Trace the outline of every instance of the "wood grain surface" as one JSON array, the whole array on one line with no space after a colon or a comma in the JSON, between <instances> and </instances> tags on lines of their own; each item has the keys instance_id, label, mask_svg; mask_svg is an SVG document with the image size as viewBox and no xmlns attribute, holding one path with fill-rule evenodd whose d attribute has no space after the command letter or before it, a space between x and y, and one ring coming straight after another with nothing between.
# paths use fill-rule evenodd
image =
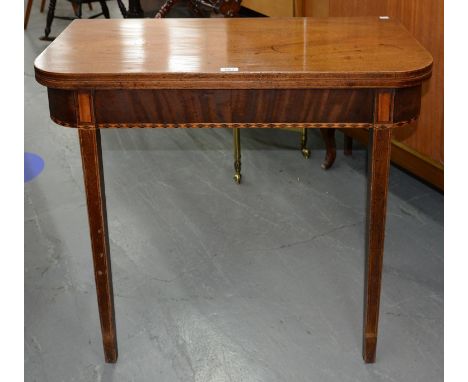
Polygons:
<instances>
[{"instance_id":1,"label":"wood grain surface","mask_svg":"<svg viewBox=\"0 0 468 382\"><path fill-rule=\"evenodd\" d=\"M62 125L73 127L166 127L173 125L184 127L193 127L211 124L212 127L228 127L232 124L241 124L243 128L256 127L278 127L295 124L308 124L304 127L316 128L331 127L334 123L340 128L371 126L373 121L375 89L201 89L98 89L93 91L48 89L50 113L53 120ZM394 90L394 123L403 125L417 118L420 108L421 86ZM77 110L81 119L77 123ZM79 110L75 104L81 101Z\"/></svg>"},{"instance_id":2,"label":"wood grain surface","mask_svg":"<svg viewBox=\"0 0 468 382\"><path fill-rule=\"evenodd\" d=\"M398 87L416 85L431 74L432 56L396 21L371 18L340 18L318 19L309 18L199 19L75 20L35 61L36 77L39 82L49 87L60 88L255 88L374 87ZM237 68L232 71L225 72L223 68Z\"/></svg>"},{"instance_id":3,"label":"wood grain surface","mask_svg":"<svg viewBox=\"0 0 468 382\"><path fill-rule=\"evenodd\" d=\"M109 250L109 241L107 223L106 203L102 164L102 156L100 138L100 129L78 129L87 204L89 225L97 298L103 345L106 362L116 363L118 355L112 280L111 262Z\"/></svg>"}]
</instances>

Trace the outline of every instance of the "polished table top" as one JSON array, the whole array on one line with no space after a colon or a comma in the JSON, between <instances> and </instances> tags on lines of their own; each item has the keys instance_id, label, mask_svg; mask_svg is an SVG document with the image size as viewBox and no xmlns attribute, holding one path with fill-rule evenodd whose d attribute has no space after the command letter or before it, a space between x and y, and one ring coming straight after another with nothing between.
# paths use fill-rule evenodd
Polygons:
<instances>
[{"instance_id":1,"label":"polished table top","mask_svg":"<svg viewBox=\"0 0 468 382\"><path fill-rule=\"evenodd\" d=\"M39 82L50 87L71 89L93 87L120 88L245 88L381 87L398 87L418 84L431 74L432 57L397 20L375 17L360 18L329 18L325 19L303 18L205 19L141 19L109 20L76 20L35 60L36 76Z\"/></svg>"}]
</instances>

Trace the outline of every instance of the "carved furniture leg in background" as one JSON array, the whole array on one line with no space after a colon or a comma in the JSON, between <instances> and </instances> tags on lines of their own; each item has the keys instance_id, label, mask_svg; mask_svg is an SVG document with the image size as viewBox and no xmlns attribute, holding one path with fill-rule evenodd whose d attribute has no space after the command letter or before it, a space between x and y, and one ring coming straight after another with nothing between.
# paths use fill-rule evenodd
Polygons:
<instances>
[{"instance_id":1,"label":"carved furniture leg in background","mask_svg":"<svg viewBox=\"0 0 468 382\"><path fill-rule=\"evenodd\" d=\"M335 129L321 128L320 131L324 140L326 147L326 155L324 160L322 163L321 167L326 170L330 168L333 164L335 160L336 156Z\"/></svg>"},{"instance_id":2,"label":"carved furniture leg in background","mask_svg":"<svg viewBox=\"0 0 468 382\"><path fill-rule=\"evenodd\" d=\"M203 14L199 7L199 3L198 0L190 0L190 7L192 11L195 15L197 17L203 17Z\"/></svg>"},{"instance_id":3,"label":"carved furniture leg in background","mask_svg":"<svg viewBox=\"0 0 468 382\"><path fill-rule=\"evenodd\" d=\"M54 39L50 37L49 36L51 31L51 27L54 17L56 4L56 0L50 0L49 3L49 7L46 22L45 35L39 39L42 40L47 41L51 41Z\"/></svg>"},{"instance_id":4,"label":"carved furniture leg in background","mask_svg":"<svg viewBox=\"0 0 468 382\"><path fill-rule=\"evenodd\" d=\"M307 147L307 144L308 132L307 128L303 128L301 132L301 151L304 158L308 159L310 156L310 151Z\"/></svg>"},{"instance_id":5,"label":"carved furniture leg in background","mask_svg":"<svg viewBox=\"0 0 468 382\"><path fill-rule=\"evenodd\" d=\"M351 137L345 134L344 135L344 155L348 156L352 155L352 151L353 141Z\"/></svg>"},{"instance_id":6,"label":"carved furniture leg in background","mask_svg":"<svg viewBox=\"0 0 468 382\"><path fill-rule=\"evenodd\" d=\"M41 0L40 11L42 14L44 11L46 0Z\"/></svg>"},{"instance_id":7,"label":"carved furniture leg in background","mask_svg":"<svg viewBox=\"0 0 468 382\"><path fill-rule=\"evenodd\" d=\"M219 0L217 4L217 8L218 8L220 13L224 15L224 17L237 17L239 13L241 5L242 0Z\"/></svg>"},{"instance_id":8,"label":"carved furniture leg in background","mask_svg":"<svg viewBox=\"0 0 468 382\"><path fill-rule=\"evenodd\" d=\"M238 128L233 128L234 154L234 164L235 174L233 178L236 183L240 185L241 179L241 158L240 137L240 129Z\"/></svg>"},{"instance_id":9,"label":"carved furniture leg in background","mask_svg":"<svg viewBox=\"0 0 468 382\"><path fill-rule=\"evenodd\" d=\"M167 0L161 7L155 16L155 18L165 18L172 8L179 0Z\"/></svg>"},{"instance_id":10,"label":"carved furniture leg in background","mask_svg":"<svg viewBox=\"0 0 468 382\"><path fill-rule=\"evenodd\" d=\"M367 216L367 244L365 280L363 357L366 363L375 363L378 326L381 284L384 246L388 180L390 164L392 125L392 111L393 95L388 91L377 94L376 110L374 120L374 126L369 133L368 209Z\"/></svg>"}]
</instances>

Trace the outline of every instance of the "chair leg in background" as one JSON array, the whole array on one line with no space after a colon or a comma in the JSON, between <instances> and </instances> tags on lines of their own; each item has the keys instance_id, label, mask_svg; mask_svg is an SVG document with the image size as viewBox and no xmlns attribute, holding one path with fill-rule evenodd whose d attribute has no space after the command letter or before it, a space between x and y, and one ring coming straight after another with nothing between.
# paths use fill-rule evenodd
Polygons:
<instances>
[{"instance_id":1,"label":"chair leg in background","mask_svg":"<svg viewBox=\"0 0 468 382\"><path fill-rule=\"evenodd\" d=\"M44 36L40 38L40 40L47 41L53 41L54 39L53 37L49 37L51 30L51 26L54 18L56 5L56 0L50 0L49 2L49 6L46 23L45 34Z\"/></svg>"},{"instance_id":2,"label":"chair leg in background","mask_svg":"<svg viewBox=\"0 0 468 382\"><path fill-rule=\"evenodd\" d=\"M105 0L100 0L102 1L99 1L105 18L108 19L110 18L110 14ZM92 4L90 3L89 3L90 5Z\"/></svg>"},{"instance_id":3,"label":"chair leg in background","mask_svg":"<svg viewBox=\"0 0 468 382\"><path fill-rule=\"evenodd\" d=\"M80 3L77 7L75 13L76 11L76 16L81 19L82 17L82 3Z\"/></svg>"}]
</instances>

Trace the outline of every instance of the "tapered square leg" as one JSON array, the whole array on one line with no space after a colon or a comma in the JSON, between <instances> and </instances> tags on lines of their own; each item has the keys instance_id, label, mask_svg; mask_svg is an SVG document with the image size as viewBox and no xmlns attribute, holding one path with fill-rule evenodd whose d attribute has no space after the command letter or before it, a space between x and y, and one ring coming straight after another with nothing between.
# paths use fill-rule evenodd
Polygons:
<instances>
[{"instance_id":1,"label":"tapered square leg","mask_svg":"<svg viewBox=\"0 0 468 382\"><path fill-rule=\"evenodd\" d=\"M383 91L376 94L376 107L374 121L374 127L370 129L369 146L368 199L367 232L367 244L365 280L364 319L363 356L366 363L375 363L377 340L380 298L383 260L388 183L390 163L393 110L393 94L389 91Z\"/></svg>"},{"instance_id":2,"label":"tapered square leg","mask_svg":"<svg viewBox=\"0 0 468 382\"><path fill-rule=\"evenodd\" d=\"M369 182L367 230L368 241L367 248L365 299L364 334L364 344L363 357L366 363L375 363L379 312L384 245L387 196L391 140L391 128L381 128L370 130L369 157Z\"/></svg>"},{"instance_id":3,"label":"tapered square leg","mask_svg":"<svg viewBox=\"0 0 468 382\"><path fill-rule=\"evenodd\" d=\"M111 264L109 250L105 197L100 139L100 130L92 128L79 128L79 137L88 213L96 289L103 344L106 362L113 363L117 361L118 356L113 296Z\"/></svg>"}]
</instances>

